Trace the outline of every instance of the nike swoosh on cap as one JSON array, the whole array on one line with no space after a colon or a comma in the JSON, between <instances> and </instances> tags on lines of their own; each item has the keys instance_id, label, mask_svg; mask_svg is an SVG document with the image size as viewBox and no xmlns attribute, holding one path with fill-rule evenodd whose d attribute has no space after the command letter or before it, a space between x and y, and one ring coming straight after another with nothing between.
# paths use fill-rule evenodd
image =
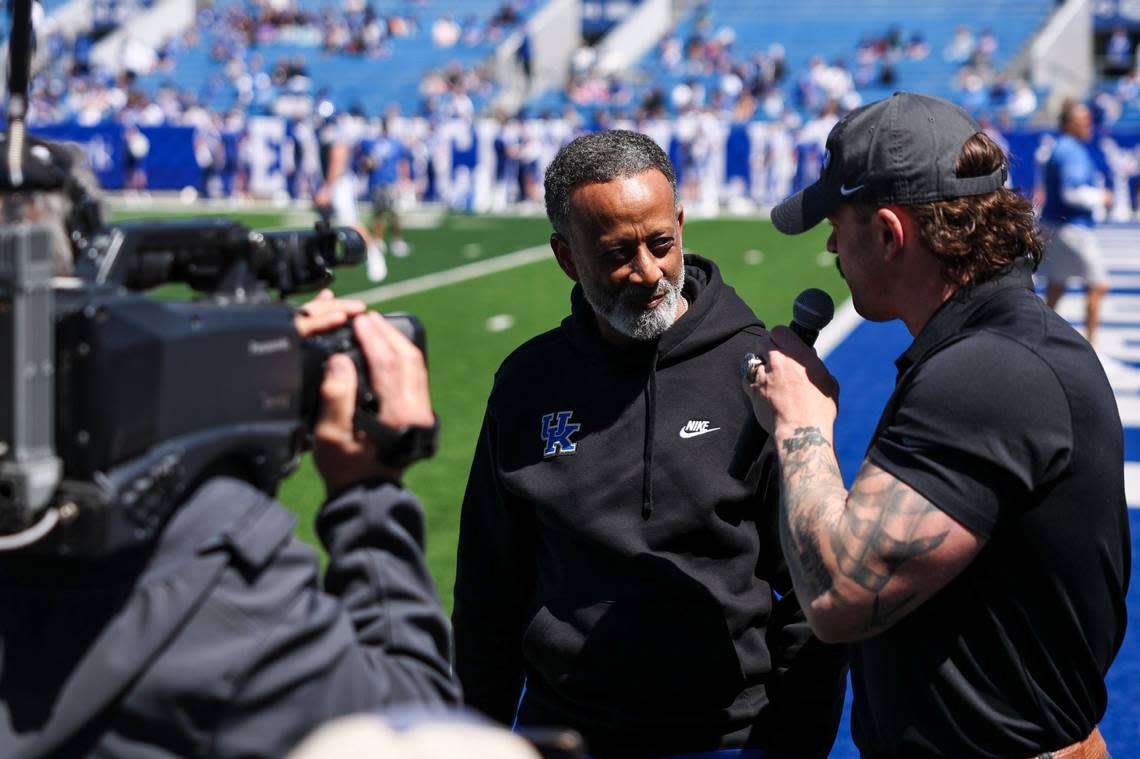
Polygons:
<instances>
[{"instance_id":1,"label":"nike swoosh on cap","mask_svg":"<svg viewBox=\"0 0 1140 759\"><path fill-rule=\"evenodd\" d=\"M841 195L848 196L857 192L864 188L865 184L861 184L851 188L846 187L845 185L841 185L840 190Z\"/></svg>"}]
</instances>

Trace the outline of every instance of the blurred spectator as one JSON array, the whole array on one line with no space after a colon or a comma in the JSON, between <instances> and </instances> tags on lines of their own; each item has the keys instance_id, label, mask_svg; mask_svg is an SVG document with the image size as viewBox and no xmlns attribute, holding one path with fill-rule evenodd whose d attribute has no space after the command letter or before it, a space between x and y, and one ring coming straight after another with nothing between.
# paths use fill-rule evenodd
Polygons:
<instances>
[{"instance_id":1,"label":"blurred spectator","mask_svg":"<svg viewBox=\"0 0 1140 759\"><path fill-rule=\"evenodd\" d=\"M920 32L914 32L907 44L907 55L911 60L920 61L928 57L930 50L924 35Z\"/></svg>"},{"instance_id":2,"label":"blurred spectator","mask_svg":"<svg viewBox=\"0 0 1140 759\"><path fill-rule=\"evenodd\" d=\"M963 66L956 75L954 85L959 94L958 101L967 111L974 113L988 106L988 93L986 79L978 70L971 66Z\"/></svg>"},{"instance_id":3,"label":"blurred spectator","mask_svg":"<svg viewBox=\"0 0 1140 759\"><path fill-rule=\"evenodd\" d=\"M1127 75L1131 72L1135 64L1134 45L1126 29L1121 26L1116 26L1113 30L1106 43L1104 58L1104 74L1111 77Z\"/></svg>"},{"instance_id":4,"label":"blurred spectator","mask_svg":"<svg viewBox=\"0 0 1140 759\"><path fill-rule=\"evenodd\" d=\"M985 58L986 60L991 61L996 57L998 50L998 41L993 30L987 27L980 32L974 54Z\"/></svg>"},{"instance_id":5,"label":"blurred spectator","mask_svg":"<svg viewBox=\"0 0 1140 759\"><path fill-rule=\"evenodd\" d=\"M1080 278L1085 290L1085 336L1094 347L1103 297L1108 291L1108 273L1102 258L1098 240L1092 233L1092 227L1104 219L1106 208L1112 205L1112 192L1104 188L1104 180L1087 147L1093 136L1093 123L1090 110L1083 104L1068 100L1062 107L1059 122L1062 133L1044 167L1045 200L1041 214L1042 224L1047 236L1047 244L1039 274L1047 281L1046 302L1053 309L1064 295L1069 279Z\"/></svg>"},{"instance_id":6,"label":"blurred spectator","mask_svg":"<svg viewBox=\"0 0 1140 759\"><path fill-rule=\"evenodd\" d=\"M432 40L436 47L448 48L452 47L458 42L461 32L459 25L450 16L442 16L435 21L432 26Z\"/></svg>"},{"instance_id":7,"label":"blurred spectator","mask_svg":"<svg viewBox=\"0 0 1140 759\"><path fill-rule=\"evenodd\" d=\"M126 178L125 187L128 191L138 193L145 192L147 188L146 159L150 150L150 141L135 125L129 125L126 130L124 136L126 147L126 159L124 167Z\"/></svg>"},{"instance_id":8,"label":"blurred spectator","mask_svg":"<svg viewBox=\"0 0 1140 759\"><path fill-rule=\"evenodd\" d=\"M1119 79L1116 85L1116 94L1122 102L1136 103L1140 103L1140 70L1133 68Z\"/></svg>"},{"instance_id":9,"label":"blurred spectator","mask_svg":"<svg viewBox=\"0 0 1140 759\"><path fill-rule=\"evenodd\" d=\"M154 69L158 61L158 57L154 49L133 35L128 35L121 45L120 60L122 67L127 71L139 75L148 74Z\"/></svg>"},{"instance_id":10,"label":"blurred spectator","mask_svg":"<svg viewBox=\"0 0 1140 759\"><path fill-rule=\"evenodd\" d=\"M950 62L965 63L973 54L976 46L974 35L966 25L960 25L956 28L953 36L943 51L943 58Z\"/></svg>"},{"instance_id":11,"label":"blurred spectator","mask_svg":"<svg viewBox=\"0 0 1140 759\"><path fill-rule=\"evenodd\" d=\"M681 40L675 35L671 34L661 42L658 56L667 71L671 72L675 71L679 68L682 61L682 47Z\"/></svg>"},{"instance_id":12,"label":"blurred spectator","mask_svg":"<svg viewBox=\"0 0 1140 759\"><path fill-rule=\"evenodd\" d=\"M1015 119L1024 119L1035 113L1038 107L1038 98L1032 87L1024 80L1018 80L1015 84L1006 103L1006 107L1011 117Z\"/></svg>"}]
</instances>

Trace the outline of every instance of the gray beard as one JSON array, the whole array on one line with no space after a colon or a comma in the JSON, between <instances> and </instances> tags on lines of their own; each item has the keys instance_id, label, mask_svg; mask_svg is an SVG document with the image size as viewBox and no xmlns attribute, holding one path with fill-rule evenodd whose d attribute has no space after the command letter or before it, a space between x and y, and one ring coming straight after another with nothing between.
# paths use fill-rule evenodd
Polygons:
<instances>
[{"instance_id":1,"label":"gray beard","mask_svg":"<svg viewBox=\"0 0 1140 759\"><path fill-rule=\"evenodd\" d=\"M616 332L638 341L650 341L658 338L675 323L684 281L684 268L680 267L676 281L671 282L664 278L659 281L656 289L651 297L664 296L663 300L653 310L646 310L643 306L646 300L645 294L631 287L627 287L616 294L595 288L592 282L582 281L583 294L595 312L604 318Z\"/></svg>"}]
</instances>

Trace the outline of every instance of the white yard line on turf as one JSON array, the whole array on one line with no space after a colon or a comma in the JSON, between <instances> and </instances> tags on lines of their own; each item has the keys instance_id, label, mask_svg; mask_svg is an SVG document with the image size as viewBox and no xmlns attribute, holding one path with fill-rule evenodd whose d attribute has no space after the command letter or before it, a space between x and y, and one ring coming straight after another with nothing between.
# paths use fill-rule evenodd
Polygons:
<instances>
[{"instance_id":1,"label":"white yard line on turf","mask_svg":"<svg viewBox=\"0 0 1140 759\"><path fill-rule=\"evenodd\" d=\"M528 248L439 272L342 296L346 298L361 300L370 305L403 296L419 293L519 267L554 257L548 244Z\"/></svg>"},{"instance_id":2,"label":"white yard line on turf","mask_svg":"<svg viewBox=\"0 0 1140 759\"><path fill-rule=\"evenodd\" d=\"M1124 472L1126 499L1129 507L1133 509L1140 509L1140 462L1134 462L1124 461Z\"/></svg>"},{"instance_id":3,"label":"white yard line on turf","mask_svg":"<svg viewBox=\"0 0 1140 759\"><path fill-rule=\"evenodd\" d=\"M821 330L815 344L816 351L820 357L826 359L830 352L845 340L849 334L864 321L855 310L852 300L849 298L840 305L833 319L825 328Z\"/></svg>"}]
</instances>

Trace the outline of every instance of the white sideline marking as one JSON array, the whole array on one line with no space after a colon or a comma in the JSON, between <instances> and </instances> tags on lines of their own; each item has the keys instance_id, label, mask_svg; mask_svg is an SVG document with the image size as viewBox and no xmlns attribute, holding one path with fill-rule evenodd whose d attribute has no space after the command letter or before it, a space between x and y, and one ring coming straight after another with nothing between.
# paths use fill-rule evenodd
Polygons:
<instances>
[{"instance_id":1,"label":"white sideline marking","mask_svg":"<svg viewBox=\"0 0 1140 759\"><path fill-rule=\"evenodd\" d=\"M1126 273L1122 267L1111 267L1110 272L1111 288L1124 288L1133 289L1140 288L1140 273Z\"/></svg>"},{"instance_id":2,"label":"white sideline marking","mask_svg":"<svg viewBox=\"0 0 1140 759\"><path fill-rule=\"evenodd\" d=\"M1103 322L1131 323L1135 324L1140 322L1140 295L1126 294L1115 294L1110 290L1102 303L1100 317ZM1057 312L1064 318L1071 323L1083 324L1085 317L1086 300L1084 292L1064 295L1058 303Z\"/></svg>"},{"instance_id":3,"label":"white sideline marking","mask_svg":"<svg viewBox=\"0 0 1140 759\"><path fill-rule=\"evenodd\" d=\"M1124 464L1124 474L1126 501L1129 508L1140 508L1140 462L1130 462L1126 461Z\"/></svg>"},{"instance_id":4,"label":"white sideline marking","mask_svg":"<svg viewBox=\"0 0 1140 759\"><path fill-rule=\"evenodd\" d=\"M829 353L845 340L849 334L864 321L855 310L852 300L848 298L840 306L831 322L821 330L815 344L816 351L822 359L826 359Z\"/></svg>"},{"instance_id":5,"label":"white sideline marking","mask_svg":"<svg viewBox=\"0 0 1140 759\"><path fill-rule=\"evenodd\" d=\"M548 244L532 247L447 270L418 277L389 285L383 285L341 297L360 300L368 304L374 304L399 297L418 293L519 267L554 257Z\"/></svg>"},{"instance_id":6,"label":"white sideline marking","mask_svg":"<svg viewBox=\"0 0 1140 759\"><path fill-rule=\"evenodd\" d=\"M1140 395L1118 393L1116 398L1123 428L1127 428L1140 427Z\"/></svg>"}]
</instances>

